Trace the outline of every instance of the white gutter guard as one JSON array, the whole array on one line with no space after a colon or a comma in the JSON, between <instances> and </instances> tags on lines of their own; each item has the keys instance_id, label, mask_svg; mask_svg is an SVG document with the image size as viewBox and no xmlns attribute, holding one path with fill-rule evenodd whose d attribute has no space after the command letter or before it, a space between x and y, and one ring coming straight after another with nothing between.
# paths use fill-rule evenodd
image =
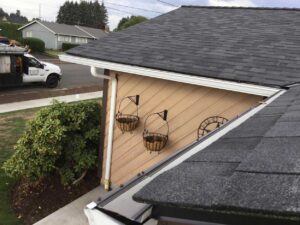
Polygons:
<instances>
[{"instance_id":1,"label":"white gutter guard","mask_svg":"<svg viewBox=\"0 0 300 225\"><path fill-rule=\"evenodd\" d=\"M241 115L241 116L221 127L220 129L213 131L199 141L194 143L189 147L182 150L159 165L151 169L124 186L114 191L101 201L97 203L92 203L86 206L85 212L89 220L89 225L101 225L134 224L157 225L157 221L150 218L151 216L151 205L135 202L133 199L133 195L162 173L173 168L200 151L204 149L227 133L247 120L285 92L284 89L268 99L262 104ZM121 220L117 219L121 217ZM119 216L112 216L117 215Z\"/></svg>"},{"instance_id":2,"label":"white gutter guard","mask_svg":"<svg viewBox=\"0 0 300 225\"><path fill-rule=\"evenodd\" d=\"M84 212L88 219L90 225L101 225L99 224L104 225L124 225L124 223L122 223L113 218L98 210L85 209Z\"/></svg>"},{"instance_id":3,"label":"white gutter guard","mask_svg":"<svg viewBox=\"0 0 300 225\"><path fill-rule=\"evenodd\" d=\"M129 65L98 60L91 59L69 55L68 54L64 54L59 56L60 60L83 65L101 68L133 74L138 75L179 82L208 87L226 90L244 93L262 96L267 97L271 96L280 90L276 88L244 83L223 80L203 77L186 74L165 71L161 70Z\"/></svg>"}]
</instances>

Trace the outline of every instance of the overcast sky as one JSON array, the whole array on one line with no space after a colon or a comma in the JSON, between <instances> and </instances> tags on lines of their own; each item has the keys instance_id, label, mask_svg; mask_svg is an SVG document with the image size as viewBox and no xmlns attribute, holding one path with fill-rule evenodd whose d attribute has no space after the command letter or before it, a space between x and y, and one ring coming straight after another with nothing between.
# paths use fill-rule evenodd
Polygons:
<instances>
[{"instance_id":1,"label":"overcast sky","mask_svg":"<svg viewBox=\"0 0 300 225\"><path fill-rule=\"evenodd\" d=\"M176 7L160 2L160 0L104 0L104 3L108 9L109 25L111 29L115 28L122 17L133 15L142 15L146 17L151 18L174 9L176 9ZM30 19L34 17L39 17L39 3L41 6L41 13L42 19L50 21L55 21L59 7L67 0L47 0L49 1L41 0L0 0L0 8L3 8L8 13L14 12L18 9L20 10L22 15L24 15ZM245 6L260 7L264 6L271 7L289 7L300 8L300 0L161 0L176 6L185 5L221 6ZM145 10L134 9L130 7L140 8Z\"/></svg>"}]
</instances>

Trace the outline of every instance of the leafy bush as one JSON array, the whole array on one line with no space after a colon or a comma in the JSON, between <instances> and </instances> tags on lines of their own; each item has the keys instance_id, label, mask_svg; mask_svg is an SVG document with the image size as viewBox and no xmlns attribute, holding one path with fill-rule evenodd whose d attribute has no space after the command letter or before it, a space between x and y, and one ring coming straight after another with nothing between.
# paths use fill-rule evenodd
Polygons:
<instances>
[{"instance_id":1,"label":"leafy bush","mask_svg":"<svg viewBox=\"0 0 300 225\"><path fill-rule=\"evenodd\" d=\"M0 32L0 36L4 36L10 39L15 40L16 40L22 37L21 31L17 30L23 25L17 24L4 22L0 22L0 29L3 29Z\"/></svg>"},{"instance_id":2,"label":"leafy bush","mask_svg":"<svg viewBox=\"0 0 300 225\"><path fill-rule=\"evenodd\" d=\"M72 48L79 46L78 44L66 43L62 43L62 50L65 51L66 51Z\"/></svg>"},{"instance_id":3,"label":"leafy bush","mask_svg":"<svg viewBox=\"0 0 300 225\"><path fill-rule=\"evenodd\" d=\"M28 45L30 49L34 52L44 52L45 50L45 45L44 41L41 40L41 39L29 37L27 38L19 38L18 41L24 45Z\"/></svg>"},{"instance_id":4,"label":"leafy bush","mask_svg":"<svg viewBox=\"0 0 300 225\"><path fill-rule=\"evenodd\" d=\"M12 157L3 164L3 168L8 175L15 177L25 177L31 181L35 181L54 173L59 173L62 183L66 185L73 183L80 177L84 176L87 170L95 167L97 160L97 152L100 134L100 105L95 101L84 102L71 104L55 102L50 106L39 111L35 119L29 122L23 136L19 139L15 148L16 151Z\"/></svg>"}]
</instances>

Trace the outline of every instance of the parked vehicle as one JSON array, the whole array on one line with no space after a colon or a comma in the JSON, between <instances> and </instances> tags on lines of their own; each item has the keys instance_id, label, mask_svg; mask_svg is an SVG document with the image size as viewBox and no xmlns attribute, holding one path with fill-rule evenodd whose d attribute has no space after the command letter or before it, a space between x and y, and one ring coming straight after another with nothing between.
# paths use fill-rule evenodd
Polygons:
<instances>
[{"instance_id":1,"label":"parked vehicle","mask_svg":"<svg viewBox=\"0 0 300 225\"><path fill-rule=\"evenodd\" d=\"M0 43L3 44L9 45L10 43L9 39L6 37L0 36Z\"/></svg>"},{"instance_id":2,"label":"parked vehicle","mask_svg":"<svg viewBox=\"0 0 300 225\"><path fill-rule=\"evenodd\" d=\"M17 47L13 47L6 45L0 44L0 87L12 86L19 85L26 83L39 82L44 83L49 88L56 88L61 78L62 74L60 67L56 65L46 62L40 61L33 56L25 52L24 48Z\"/></svg>"}]
</instances>

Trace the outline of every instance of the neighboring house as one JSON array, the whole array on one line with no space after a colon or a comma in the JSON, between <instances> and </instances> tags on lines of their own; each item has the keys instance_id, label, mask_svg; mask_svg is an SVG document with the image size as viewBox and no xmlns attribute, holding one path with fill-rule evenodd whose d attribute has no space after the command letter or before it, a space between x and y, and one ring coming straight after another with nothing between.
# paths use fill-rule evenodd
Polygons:
<instances>
[{"instance_id":1,"label":"neighboring house","mask_svg":"<svg viewBox=\"0 0 300 225\"><path fill-rule=\"evenodd\" d=\"M60 24L52 22L48 22L35 20L19 28L18 30L21 30L23 38L29 37L33 37L38 38L44 41L47 49L62 49L62 43L81 44L85 44L89 42L103 37L107 35L105 31L98 29L81 26L74 25Z\"/></svg>"},{"instance_id":2,"label":"neighboring house","mask_svg":"<svg viewBox=\"0 0 300 225\"><path fill-rule=\"evenodd\" d=\"M300 47L299 43L300 29L300 10L296 9L201 7L194 6L185 6L171 12L105 38L70 50L59 58L66 61L90 66L92 74L105 79L102 124L102 138L99 155L101 180L106 189L113 188L113 192L100 201L89 204L85 210L91 225L106 224L166 224L170 225L189 224L262 224L299 224L300 220L300 122ZM154 136L151 132L168 134L168 139L161 135ZM166 110L168 114L160 113L147 120L148 116ZM138 114L140 123L130 123ZM121 132L120 127L128 130L137 126L130 132ZM163 147L160 151L150 153L148 149L158 149ZM106 69L102 75L97 68ZM124 114L120 121L119 111ZM167 140L165 147L163 140Z\"/></svg>"},{"instance_id":3,"label":"neighboring house","mask_svg":"<svg viewBox=\"0 0 300 225\"><path fill-rule=\"evenodd\" d=\"M2 22L8 22L8 20L6 16L3 16L1 19Z\"/></svg>"}]
</instances>

